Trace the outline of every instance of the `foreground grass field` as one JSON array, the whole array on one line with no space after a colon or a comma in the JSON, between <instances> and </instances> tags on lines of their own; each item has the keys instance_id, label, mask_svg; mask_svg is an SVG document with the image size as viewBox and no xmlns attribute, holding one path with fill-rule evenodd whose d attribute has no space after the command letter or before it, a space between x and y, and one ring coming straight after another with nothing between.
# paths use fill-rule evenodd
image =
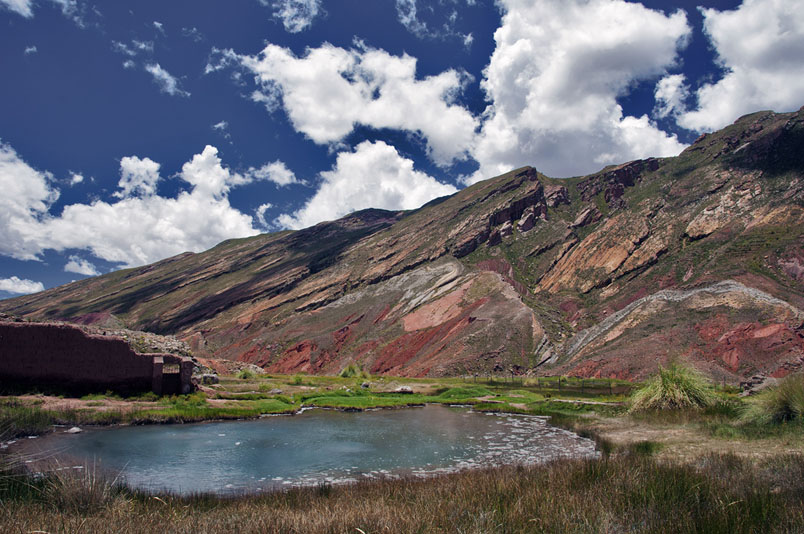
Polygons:
<instances>
[{"instance_id":1,"label":"foreground grass field","mask_svg":"<svg viewBox=\"0 0 804 534\"><path fill-rule=\"evenodd\" d=\"M83 474L78 481L43 482L15 491L7 484L0 496L0 531L10 533L51 532L134 533L209 533L232 532L267 533L397 533L588 532L593 533L636 532L717 533L804 532L804 457L786 456L755 463L732 455L708 455L689 465L656 461L647 450L638 448L602 460L558 462L539 467L514 467L467 472L426 480L376 481L336 487L322 486L267 495L225 499L201 495L192 497L150 496L119 489Z\"/></svg>"},{"instance_id":2,"label":"foreground grass field","mask_svg":"<svg viewBox=\"0 0 804 534\"><path fill-rule=\"evenodd\" d=\"M705 408L674 410L629 410L628 383L557 378L519 381L459 379L420 380L370 377L257 376L248 374L223 377L220 384L192 395L158 399L150 395L125 399L109 395L95 395L77 399L38 395L21 395L0 398L0 426L19 435L48 431L54 424L179 422L218 418L251 417L264 413L290 412L313 406L354 410L430 403L471 404L476 409L550 415L553 423L595 438L603 455L601 460L561 461L542 466L514 467L466 472L427 480L411 479L364 482L348 486L322 486L263 495L239 497L148 495L117 486L94 469L63 471L36 480L18 471L12 456L0 456L0 532L355 532L804 532L804 424L799 417L771 423L767 419L745 416L768 401L746 401L737 397L734 390L714 391Z\"/></svg>"}]
</instances>

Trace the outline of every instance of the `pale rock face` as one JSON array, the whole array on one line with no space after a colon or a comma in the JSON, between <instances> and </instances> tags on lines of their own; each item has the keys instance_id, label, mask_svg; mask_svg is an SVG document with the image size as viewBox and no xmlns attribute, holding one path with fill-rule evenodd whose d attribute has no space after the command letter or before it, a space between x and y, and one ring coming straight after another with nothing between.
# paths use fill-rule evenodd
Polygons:
<instances>
[{"instance_id":1,"label":"pale rock face","mask_svg":"<svg viewBox=\"0 0 804 534\"><path fill-rule=\"evenodd\" d=\"M535 226L535 222L536 218L534 212L530 211L525 213L525 215L521 218L517 224L517 228L520 233L524 233L529 231Z\"/></svg>"}]
</instances>

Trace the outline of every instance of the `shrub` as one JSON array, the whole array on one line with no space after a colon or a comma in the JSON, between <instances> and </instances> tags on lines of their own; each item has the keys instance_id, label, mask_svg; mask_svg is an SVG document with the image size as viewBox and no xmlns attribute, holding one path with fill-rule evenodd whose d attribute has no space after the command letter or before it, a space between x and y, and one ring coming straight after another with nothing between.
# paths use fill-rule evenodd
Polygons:
<instances>
[{"instance_id":1,"label":"shrub","mask_svg":"<svg viewBox=\"0 0 804 534\"><path fill-rule=\"evenodd\" d=\"M243 369L236 375L238 379L246 380L253 379L256 375L254 372L248 369Z\"/></svg>"},{"instance_id":2,"label":"shrub","mask_svg":"<svg viewBox=\"0 0 804 534\"><path fill-rule=\"evenodd\" d=\"M804 374L799 373L785 378L776 386L768 388L756 396L756 401L748 407L742 418L745 422L766 423L780 423L804 418Z\"/></svg>"},{"instance_id":3,"label":"shrub","mask_svg":"<svg viewBox=\"0 0 804 534\"><path fill-rule=\"evenodd\" d=\"M712 405L717 399L707 378L695 369L672 361L666 368L660 366L657 374L648 379L642 387L637 389L632 395L632 401L630 412L658 410L698 409Z\"/></svg>"}]
</instances>

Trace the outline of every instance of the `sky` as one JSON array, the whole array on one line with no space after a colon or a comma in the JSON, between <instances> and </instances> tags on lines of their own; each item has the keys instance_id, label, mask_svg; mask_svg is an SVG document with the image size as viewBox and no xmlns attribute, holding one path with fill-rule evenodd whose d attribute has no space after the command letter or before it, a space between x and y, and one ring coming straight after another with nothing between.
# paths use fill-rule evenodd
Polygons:
<instances>
[{"instance_id":1,"label":"sky","mask_svg":"<svg viewBox=\"0 0 804 534\"><path fill-rule=\"evenodd\" d=\"M365 208L414 209L431 200L526 164L556 178L588 174L609 165L646 157L675 156L702 133L726 126L742 115L758 110L793 111L804 105L804 3L800 0L706 0L677 2L608 0L183 0L94 1L90 0L0 0L0 299L30 293L87 277L150 263L187 251L200 252L228 239L308 226Z\"/></svg>"}]
</instances>

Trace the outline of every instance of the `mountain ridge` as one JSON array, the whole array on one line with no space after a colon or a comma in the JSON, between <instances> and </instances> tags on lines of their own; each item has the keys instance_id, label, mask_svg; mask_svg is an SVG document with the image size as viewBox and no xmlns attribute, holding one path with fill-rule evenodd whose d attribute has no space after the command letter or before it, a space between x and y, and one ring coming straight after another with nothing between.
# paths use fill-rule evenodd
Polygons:
<instances>
[{"instance_id":1,"label":"mountain ridge","mask_svg":"<svg viewBox=\"0 0 804 534\"><path fill-rule=\"evenodd\" d=\"M670 358L683 357L719 379L735 383L756 373L780 374L804 361L804 199L804 111L790 113L756 112L720 131L703 135L677 157L639 160L607 167L591 175L566 179L548 178L530 166L517 169L408 211L364 210L299 231L286 231L226 241L200 254L185 253L150 265L83 280L36 294L0 302L0 310L29 318L80 321L90 314L111 313L129 328L176 336L189 343L196 355L242 360L275 371L336 373L348 363L360 363L373 372L414 376L483 373L561 372L586 376L642 377ZM765 294L799 311L784 314L779 304L762 298L742 298L745 292L732 285L724 298L696 298L677 305L659 304L659 292L714 287L726 281ZM601 340L580 343L580 335L641 300ZM580 349L568 352L574 338ZM649 304L662 310L648 313Z\"/></svg>"}]
</instances>

